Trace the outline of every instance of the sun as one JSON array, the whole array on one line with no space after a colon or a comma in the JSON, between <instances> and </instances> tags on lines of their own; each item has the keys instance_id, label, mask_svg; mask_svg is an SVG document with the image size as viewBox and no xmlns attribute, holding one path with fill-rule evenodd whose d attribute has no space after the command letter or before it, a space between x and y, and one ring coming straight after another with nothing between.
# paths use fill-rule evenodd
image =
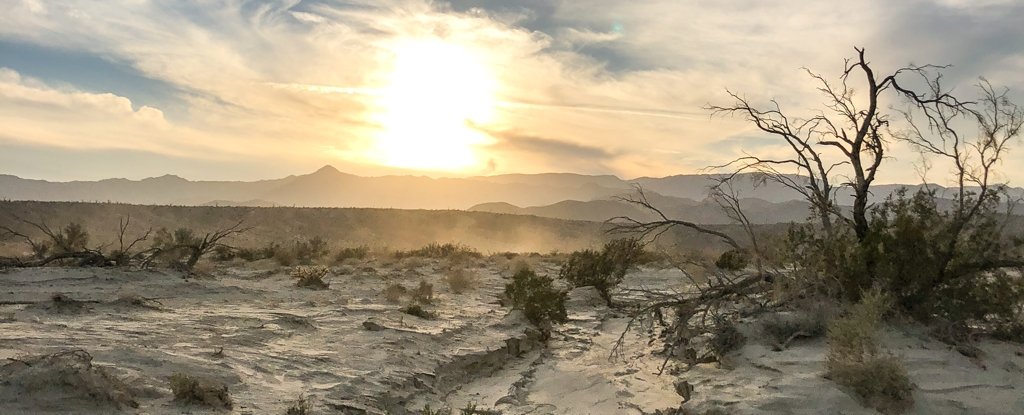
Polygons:
<instances>
[{"instance_id":1,"label":"sun","mask_svg":"<svg viewBox=\"0 0 1024 415\"><path fill-rule=\"evenodd\" d=\"M390 166L415 169L455 171L468 169L481 163L476 153L477 147L489 141L489 137L472 126L489 123L494 115L495 100L494 95L495 81L492 72L481 58L481 54L464 46L438 39L403 40L393 47L394 59L386 79L387 83L378 96L374 121L381 127L377 136L373 156L378 162Z\"/></svg>"}]
</instances>

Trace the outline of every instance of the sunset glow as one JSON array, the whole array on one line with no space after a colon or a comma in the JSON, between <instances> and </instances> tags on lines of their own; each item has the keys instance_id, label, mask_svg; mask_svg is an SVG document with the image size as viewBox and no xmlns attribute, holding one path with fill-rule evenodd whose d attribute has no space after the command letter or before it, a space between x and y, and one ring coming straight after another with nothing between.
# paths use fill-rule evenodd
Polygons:
<instances>
[{"instance_id":1,"label":"sunset glow","mask_svg":"<svg viewBox=\"0 0 1024 415\"><path fill-rule=\"evenodd\" d=\"M388 84L380 93L374 120L381 128L371 155L381 163L389 166L433 170L460 170L480 164L474 148L487 141L486 135L470 126L489 123L494 115L494 76L480 58L467 48L438 39L401 41L395 46L393 65L387 77Z\"/></svg>"}]
</instances>

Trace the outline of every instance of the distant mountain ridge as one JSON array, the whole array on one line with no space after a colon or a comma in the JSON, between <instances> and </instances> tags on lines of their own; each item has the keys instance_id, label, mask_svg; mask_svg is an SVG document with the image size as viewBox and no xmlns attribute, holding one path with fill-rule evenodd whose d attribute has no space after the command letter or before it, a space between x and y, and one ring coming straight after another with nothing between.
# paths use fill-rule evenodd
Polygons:
<instances>
[{"instance_id":1,"label":"distant mountain ridge","mask_svg":"<svg viewBox=\"0 0 1024 415\"><path fill-rule=\"evenodd\" d=\"M342 172L331 166L325 166L312 173L268 180L248 181L192 181L172 174L139 180L111 179L88 181L53 182L0 175L0 199L14 200L111 202L150 205L348 207L419 209L455 209L597 221L616 216L646 217L647 213L615 199L619 195L630 194L638 184L668 213L704 223L724 223L729 222L713 203L705 201L708 187L718 175L678 175L659 178L647 177L625 180L612 175L585 175L568 173L515 174L458 178L433 178L421 176L395 176L363 177ZM756 185L752 175L739 176L735 186L756 222L767 223L800 220L807 214L806 204L799 193L775 183ZM904 185L875 185L873 199L880 200ZM839 195L839 204L849 204L849 195ZM1024 195L1024 189L1014 188L1015 194ZM937 186L941 195L947 190Z\"/></svg>"}]
</instances>

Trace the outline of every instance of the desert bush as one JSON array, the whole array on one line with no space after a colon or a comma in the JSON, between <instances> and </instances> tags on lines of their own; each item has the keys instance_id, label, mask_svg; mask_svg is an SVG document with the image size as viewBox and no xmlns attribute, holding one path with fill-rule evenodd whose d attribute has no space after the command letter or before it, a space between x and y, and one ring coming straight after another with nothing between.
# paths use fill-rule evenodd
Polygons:
<instances>
[{"instance_id":1,"label":"desert bush","mask_svg":"<svg viewBox=\"0 0 1024 415\"><path fill-rule=\"evenodd\" d=\"M272 258L280 265L285 266L292 266L297 262L297 258L294 250L280 247L274 249Z\"/></svg>"},{"instance_id":2,"label":"desert bush","mask_svg":"<svg viewBox=\"0 0 1024 415\"><path fill-rule=\"evenodd\" d=\"M305 395L300 395L297 399L286 411L285 415L308 415L312 414L312 404L306 399Z\"/></svg>"},{"instance_id":3,"label":"desert bush","mask_svg":"<svg viewBox=\"0 0 1024 415\"><path fill-rule=\"evenodd\" d=\"M409 257L442 258L449 259L483 258L482 254L470 247L460 244L448 243L440 244L436 242L432 242L427 245L418 249L407 251L395 251L394 256L398 259Z\"/></svg>"},{"instance_id":4,"label":"desert bush","mask_svg":"<svg viewBox=\"0 0 1024 415\"><path fill-rule=\"evenodd\" d=\"M436 318L436 314L432 312L426 310L419 304L411 304L407 306L402 308L401 311L406 314L412 315L424 319L432 319Z\"/></svg>"},{"instance_id":5,"label":"desert bush","mask_svg":"<svg viewBox=\"0 0 1024 415\"><path fill-rule=\"evenodd\" d=\"M567 318L565 303L567 294L554 288L552 279L546 276L540 276L530 269L522 269L512 277L512 281L505 288L505 294L511 302L514 308L522 310L529 321L536 325L541 326L548 324L565 322Z\"/></svg>"},{"instance_id":6,"label":"desert bush","mask_svg":"<svg viewBox=\"0 0 1024 415\"><path fill-rule=\"evenodd\" d=\"M710 349L719 360L725 355L742 347L746 343L746 338L737 328L733 321L722 319L716 323L709 345Z\"/></svg>"},{"instance_id":7,"label":"desert bush","mask_svg":"<svg viewBox=\"0 0 1024 415\"><path fill-rule=\"evenodd\" d=\"M827 328L827 315L817 310L809 310L785 314L773 314L766 317L761 321L761 331L771 345L778 350L786 349L797 338L816 338L824 335Z\"/></svg>"},{"instance_id":8,"label":"desert bush","mask_svg":"<svg viewBox=\"0 0 1024 415\"><path fill-rule=\"evenodd\" d=\"M418 286L410 292L412 300L417 303L422 304L431 304L433 301L433 284L427 282L421 279Z\"/></svg>"},{"instance_id":9,"label":"desert bush","mask_svg":"<svg viewBox=\"0 0 1024 415\"><path fill-rule=\"evenodd\" d=\"M386 300L391 303L396 303L400 302L401 298L408 293L408 289L404 286L398 283L394 283L389 285L384 289L383 294Z\"/></svg>"},{"instance_id":10,"label":"desert bush","mask_svg":"<svg viewBox=\"0 0 1024 415\"><path fill-rule=\"evenodd\" d=\"M847 316L833 320L827 329L828 347L826 362L828 377L838 384L849 388L868 405L884 413L901 413L913 405L912 386L905 367L896 357L881 352L877 337L884 315L892 308L892 301L890 297L879 290L871 290L863 295L861 301L853 306Z\"/></svg>"},{"instance_id":11,"label":"desert bush","mask_svg":"<svg viewBox=\"0 0 1024 415\"><path fill-rule=\"evenodd\" d=\"M299 263L305 264L309 264L327 255L329 251L328 244L322 237L317 236L310 239L295 241L293 251L294 256Z\"/></svg>"},{"instance_id":12,"label":"desert bush","mask_svg":"<svg viewBox=\"0 0 1024 415\"><path fill-rule=\"evenodd\" d=\"M234 249L230 247L226 246L219 246L214 249L213 256L213 260L223 262L232 260L238 256L238 252Z\"/></svg>"},{"instance_id":13,"label":"desert bush","mask_svg":"<svg viewBox=\"0 0 1024 415\"><path fill-rule=\"evenodd\" d=\"M174 396L174 400L182 403L195 404L221 409L232 409L233 404L229 394L227 386L220 382L209 378L194 376L178 372L173 374L170 378L170 385Z\"/></svg>"},{"instance_id":14,"label":"desert bush","mask_svg":"<svg viewBox=\"0 0 1024 415\"><path fill-rule=\"evenodd\" d=\"M4 413L37 413L33 411L23 412L16 409L21 404L35 400L42 402L57 399L77 411L103 413L118 413L121 409L135 408L139 406L133 397L134 389L104 368L93 364L93 356L84 350L68 350L46 355L19 358L8 358L0 367L0 384L5 392L0 397L0 407L4 408Z\"/></svg>"},{"instance_id":15,"label":"desert bush","mask_svg":"<svg viewBox=\"0 0 1024 415\"><path fill-rule=\"evenodd\" d=\"M475 287L478 282L478 275L462 266L452 265L445 272L445 280L448 284L450 289L456 293L462 293L470 290Z\"/></svg>"},{"instance_id":16,"label":"desert bush","mask_svg":"<svg viewBox=\"0 0 1024 415\"><path fill-rule=\"evenodd\" d=\"M589 286L594 286L609 305L611 304L610 290L621 282L628 271L643 254L643 247L639 240L634 238L625 238L611 241L604 246L601 252L590 250L577 251L572 253L560 269L559 277L565 280L574 287Z\"/></svg>"},{"instance_id":17,"label":"desert bush","mask_svg":"<svg viewBox=\"0 0 1024 415\"><path fill-rule=\"evenodd\" d=\"M296 284L297 287L306 288L316 290L323 290L329 288L329 283L323 281L323 278L329 271L328 267L324 266L299 266L294 269L291 274L291 277L297 279Z\"/></svg>"},{"instance_id":18,"label":"desert bush","mask_svg":"<svg viewBox=\"0 0 1024 415\"><path fill-rule=\"evenodd\" d=\"M723 270L736 271L742 270L748 266L750 261L749 254L745 250L731 249L722 253L715 262L716 267Z\"/></svg>"},{"instance_id":19,"label":"desert bush","mask_svg":"<svg viewBox=\"0 0 1024 415\"><path fill-rule=\"evenodd\" d=\"M913 386L908 376L906 368L900 360L894 356L888 355L870 357L857 364L839 366L830 371L830 376L833 381L849 388L869 406L883 413L887 414L904 412L913 406Z\"/></svg>"},{"instance_id":20,"label":"desert bush","mask_svg":"<svg viewBox=\"0 0 1024 415\"><path fill-rule=\"evenodd\" d=\"M341 263L348 259L364 259L370 254L370 248L364 245L363 246L353 247L346 247L339 250L334 257L334 261L337 263Z\"/></svg>"}]
</instances>

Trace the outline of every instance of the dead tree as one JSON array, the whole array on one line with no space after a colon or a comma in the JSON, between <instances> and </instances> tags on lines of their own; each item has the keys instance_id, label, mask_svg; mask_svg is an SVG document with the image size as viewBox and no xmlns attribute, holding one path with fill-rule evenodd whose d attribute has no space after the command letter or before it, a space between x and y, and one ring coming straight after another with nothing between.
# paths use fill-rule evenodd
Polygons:
<instances>
[{"instance_id":1,"label":"dead tree","mask_svg":"<svg viewBox=\"0 0 1024 415\"><path fill-rule=\"evenodd\" d=\"M108 260L102 253L100 248L92 249L87 247L89 237L80 224L73 222L60 229L53 230L43 221L35 222L16 217L16 221L35 229L45 236L47 240L37 241L28 234L6 226L0 227L0 234L5 238L19 238L29 245L33 253L33 258L0 258L0 266L26 267L44 266L57 261L76 260L78 266L102 266L107 264Z\"/></svg>"},{"instance_id":2,"label":"dead tree","mask_svg":"<svg viewBox=\"0 0 1024 415\"><path fill-rule=\"evenodd\" d=\"M131 220L130 214L119 219L118 238L118 247L109 254L110 260L119 266L127 265L133 256L131 252L138 244L148 239L152 232L152 228L148 228L142 235L129 240L127 235Z\"/></svg>"},{"instance_id":3,"label":"dead tree","mask_svg":"<svg viewBox=\"0 0 1024 415\"><path fill-rule=\"evenodd\" d=\"M851 224L858 241L864 241L869 231L868 217L870 188L884 159L886 146L892 140L888 131L889 121L883 102L885 94L892 92L907 99L913 106L943 108L954 110L967 106L943 88L919 93L900 84L906 76L916 75L930 81L938 78L932 72L946 67L931 65L902 67L886 75L877 75L867 59L863 48L855 48L857 58L845 62L843 71L837 82L831 82L819 74L804 69L819 85L817 89L825 97L824 110L805 118L787 116L776 101L766 108L759 108L737 94L728 90L735 103L725 106L711 105L706 108L716 115L738 115L744 117L763 132L780 139L792 151L790 158L772 159L748 155L718 167L733 168L735 172L758 172L768 179L800 192L808 201L826 233L831 233L834 218ZM844 187L851 188L854 200L851 215L847 217L838 210L835 199L836 192ZM854 75L861 76L861 88L853 88ZM866 94L862 97L855 96L855 89Z\"/></svg>"}]
</instances>

